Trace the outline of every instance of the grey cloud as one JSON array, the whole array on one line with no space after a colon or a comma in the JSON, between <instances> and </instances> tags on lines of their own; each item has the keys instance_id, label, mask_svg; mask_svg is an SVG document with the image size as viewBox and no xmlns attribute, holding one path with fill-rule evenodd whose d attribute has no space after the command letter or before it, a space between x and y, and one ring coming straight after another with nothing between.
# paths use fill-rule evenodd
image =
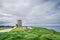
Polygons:
<instances>
[{"instance_id":1,"label":"grey cloud","mask_svg":"<svg viewBox=\"0 0 60 40\"><path fill-rule=\"evenodd\" d=\"M2 8L0 8L1 13L0 11L1 16L0 14L0 20L3 20L4 22L4 18L7 23L7 19L10 23L11 24L15 24L17 19L22 19L23 20L23 24L27 24L25 25L29 24L27 25L31 24L34 25L34 23L39 24L44 24L48 23L46 24L50 23L50 24L54 23L58 23L58 22L60 19L59 20L58 15L60 18L58 9L55 9L57 4L56 2L49 1L47 2L43 0L2 0L1 3ZM57 0L57 2L58 2L58 1ZM49 21L50 21L50 22L49 23Z\"/></svg>"}]
</instances>

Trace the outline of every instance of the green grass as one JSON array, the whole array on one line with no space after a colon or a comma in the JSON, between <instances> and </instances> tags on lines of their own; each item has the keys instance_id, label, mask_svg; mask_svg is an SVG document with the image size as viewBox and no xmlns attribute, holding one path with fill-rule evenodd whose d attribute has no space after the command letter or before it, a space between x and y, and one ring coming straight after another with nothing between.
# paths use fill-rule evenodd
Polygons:
<instances>
[{"instance_id":1,"label":"green grass","mask_svg":"<svg viewBox=\"0 0 60 40\"><path fill-rule=\"evenodd\" d=\"M11 31L22 31L26 30L26 28L15 28Z\"/></svg>"},{"instance_id":2,"label":"green grass","mask_svg":"<svg viewBox=\"0 0 60 40\"><path fill-rule=\"evenodd\" d=\"M33 27L32 29L28 29L20 28L16 28L9 32L4 33L0 33L0 40L60 40L60 32L55 32L57 31L47 29L45 28ZM21 31L21 29L22 29L22 30Z\"/></svg>"},{"instance_id":3,"label":"green grass","mask_svg":"<svg viewBox=\"0 0 60 40\"><path fill-rule=\"evenodd\" d=\"M0 28L0 30L4 30L9 28Z\"/></svg>"}]
</instances>

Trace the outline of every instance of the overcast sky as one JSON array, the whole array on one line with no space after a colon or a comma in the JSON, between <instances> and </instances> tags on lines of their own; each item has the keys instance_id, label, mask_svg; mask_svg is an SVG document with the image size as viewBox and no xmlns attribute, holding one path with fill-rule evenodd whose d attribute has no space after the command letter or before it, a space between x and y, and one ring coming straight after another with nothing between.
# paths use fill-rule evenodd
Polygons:
<instances>
[{"instance_id":1,"label":"overcast sky","mask_svg":"<svg viewBox=\"0 0 60 40\"><path fill-rule=\"evenodd\" d=\"M23 21L23 25L30 25L33 26L31 25L35 26L48 25L59 25L60 23L60 0L0 0L0 25L15 25L17 20L18 20L18 19Z\"/></svg>"}]
</instances>

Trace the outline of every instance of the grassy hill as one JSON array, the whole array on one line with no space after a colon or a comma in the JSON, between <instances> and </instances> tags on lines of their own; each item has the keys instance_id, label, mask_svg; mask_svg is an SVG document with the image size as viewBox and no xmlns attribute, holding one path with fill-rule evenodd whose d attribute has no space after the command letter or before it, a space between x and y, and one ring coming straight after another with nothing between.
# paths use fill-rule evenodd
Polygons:
<instances>
[{"instance_id":1,"label":"grassy hill","mask_svg":"<svg viewBox=\"0 0 60 40\"><path fill-rule=\"evenodd\" d=\"M60 40L60 32L56 32L56 31L44 28L34 27L31 29L20 28L16 28L9 32L4 33L0 33L0 40Z\"/></svg>"}]
</instances>

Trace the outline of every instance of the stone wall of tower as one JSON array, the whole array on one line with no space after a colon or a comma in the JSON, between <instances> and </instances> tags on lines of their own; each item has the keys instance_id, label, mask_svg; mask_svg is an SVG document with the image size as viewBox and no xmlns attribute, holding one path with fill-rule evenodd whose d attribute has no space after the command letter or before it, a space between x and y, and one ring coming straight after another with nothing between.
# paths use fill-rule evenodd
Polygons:
<instances>
[{"instance_id":1,"label":"stone wall of tower","mask_svg":"<svg viewBox=\"0 0 60 40\"><path fill-rule=\"evenodd\" d=\"M22 27L22 20L17 20L17 27Z\"/></svg>"}]
</instances>

